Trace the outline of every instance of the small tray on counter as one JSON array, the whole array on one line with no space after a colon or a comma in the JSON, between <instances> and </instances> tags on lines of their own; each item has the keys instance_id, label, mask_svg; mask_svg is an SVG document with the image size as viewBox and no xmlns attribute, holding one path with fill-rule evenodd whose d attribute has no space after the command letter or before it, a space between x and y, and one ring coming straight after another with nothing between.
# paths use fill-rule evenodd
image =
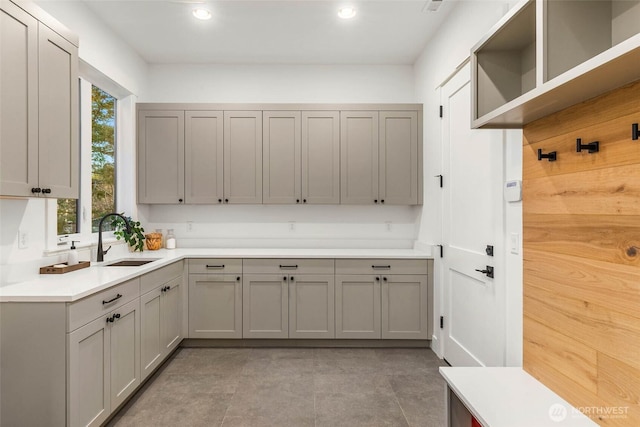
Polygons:
<instances>
[{"instance_id":1,"label":"small tray on counter","mask_svg":"<svg viewBox=\"0 0 640 427\"><path fill-rule=\"evenodd\" d=\"M67 263L60 263L48 266L40 267L40 274L62 274L70 272L89 267L91 263L88 261L80 261L78 264L69 266Z\"/></svg>"}]
</instances>

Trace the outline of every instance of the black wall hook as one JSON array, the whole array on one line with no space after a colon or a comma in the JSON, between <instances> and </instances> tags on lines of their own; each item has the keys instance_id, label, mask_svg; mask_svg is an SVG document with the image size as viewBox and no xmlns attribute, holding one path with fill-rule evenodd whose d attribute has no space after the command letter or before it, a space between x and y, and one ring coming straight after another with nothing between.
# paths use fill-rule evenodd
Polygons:
<instances>
[{"instance_id":1,"label":"black wall hook","mask_svg":"<svg viewBox=\"0 0 640 427\"><path fill-rule=\"evenodd\" d=\"M542 153L542 149L538 149L538 160L540 161L543 159L548 159L549 162L556 161L557 159L557 152L555 151L544 154Z\"/></svg>"},{"instance_id":2,"label":"black wall hook","mask_svg":"<svg viewBox=\"0 0 640 427\"><path fill-rule=\"evenodd\" d=\"M632 140L638 140L640 137L640 132L638 123L634 123L633 125L632 123Z\"/></svg>"},{"instance_id":3,"label":"black wall hook","mask_svg":"<svg viewBox=\"0 0 640 427\"><path fill-rule=\"evenodd\" d=\"M589 153L594 153L599 152L599 141L589 142L591 143L586 144L582 144L582 142L581 138L577 138L576 143L576 152L580 152L583 150L588 150Z\"/></svg>"}]
</instances>

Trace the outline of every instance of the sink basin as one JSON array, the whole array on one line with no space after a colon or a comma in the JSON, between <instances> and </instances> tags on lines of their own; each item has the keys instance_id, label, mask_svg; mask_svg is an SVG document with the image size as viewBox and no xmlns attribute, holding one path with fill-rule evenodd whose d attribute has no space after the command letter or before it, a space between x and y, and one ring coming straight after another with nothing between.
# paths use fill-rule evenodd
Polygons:
<instances>
[{"instance_id":1,"label":"sink basin","mask_svg":"<svg viewBox=\"0 0 640 427\"><path fill-rule=\"evenodd\" d=\"M115 267L135 267L144 265L152 262L156 260L157 259L126 259L128 260L123 260L119 261L106 265L108 268L108 266Z\"/></svg>"}]
</instances>

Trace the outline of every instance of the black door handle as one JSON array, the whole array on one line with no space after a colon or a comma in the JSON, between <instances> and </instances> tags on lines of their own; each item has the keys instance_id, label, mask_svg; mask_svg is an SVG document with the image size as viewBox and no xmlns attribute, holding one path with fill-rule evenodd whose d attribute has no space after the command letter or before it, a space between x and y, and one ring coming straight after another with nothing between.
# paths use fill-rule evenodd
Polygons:
<instances>
[{"instance_id":1,"label":"black door handle","mask_svg":"<svg viewBox=\"0 0 640 427\"><path fill-rule=\"evenodd\" d=\"M494 267L492 266L486 266L486 269L482 270L478 269L475 269L475 271L485 274L488 278L494 278Z\"/></svg>"}]
</instances>

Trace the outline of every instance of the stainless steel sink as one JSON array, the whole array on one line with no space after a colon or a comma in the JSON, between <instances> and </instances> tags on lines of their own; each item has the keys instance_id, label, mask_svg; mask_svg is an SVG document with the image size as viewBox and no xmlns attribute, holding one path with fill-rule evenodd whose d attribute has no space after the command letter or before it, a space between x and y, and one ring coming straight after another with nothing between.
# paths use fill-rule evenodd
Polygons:
<instances>
[{"instance_id":1,"label":"stainless steel sink","mask_svg":"<svg viewBox=\"0 0 640 427\"><path fill-rule=\"evenodd\" d=\"M117 267L135 267L144 265L152 262L156 260L157 259L127 259L108 264L104 266Z\"/></svg>"}]
</instances>

